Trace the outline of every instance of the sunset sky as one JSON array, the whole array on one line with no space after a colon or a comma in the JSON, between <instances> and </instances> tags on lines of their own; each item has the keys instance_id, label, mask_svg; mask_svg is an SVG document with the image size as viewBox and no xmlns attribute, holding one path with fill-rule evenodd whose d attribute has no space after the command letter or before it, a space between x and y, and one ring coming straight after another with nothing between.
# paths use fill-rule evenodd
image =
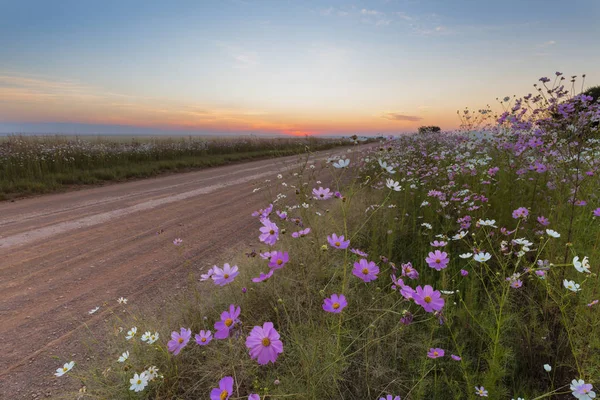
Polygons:
<instances>
[{"instance_id":1,"label":"sunset sky","mask_svg":"<svg viewBox=\"0 0 600 400\"><path fill-rule=\"evenodd\" d=\"M600 83L600 0L555 1L551 0L492 0L254 1L249 0L139 1L135 0L69 1L0 0L0 132L86 133L323 134L332 135L396 133L414 131L418 126L434 124L450 130L459 124L455 111L466 106L476 109L495 102L496 97L527 94L539 77L560 71L568 75L588 74L586 86Z\"/></svg>"}]
</instances>

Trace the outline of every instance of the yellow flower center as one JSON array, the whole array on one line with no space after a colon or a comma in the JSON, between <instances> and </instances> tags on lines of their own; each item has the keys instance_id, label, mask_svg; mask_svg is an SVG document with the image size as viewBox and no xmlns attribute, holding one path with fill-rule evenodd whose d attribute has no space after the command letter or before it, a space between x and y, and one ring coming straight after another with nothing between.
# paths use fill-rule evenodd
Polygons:
<instances>
[{"instance_id":1,"label":"yellow flower center","mask_svg":"<svg viewBox=\"0 0 600 400\"><path fill-rule=\"evenodd\" d=\"M138 386L139 385L142 383L141 379L138 379L137 382Z\"/></svg>"},{"instance_id":2,"label":"yellow flower center","mask_svg":"<svg viewBox=\"0 0 600 400\"><path fill-rule=\"evenodd\" d=\"M226 279L229 278L229 274L224 274L224 278Z\"/></svg>"},{"instance_id":3,"label":"yellow flower center","mask_svg":"<svg viewBox=\"0 0 600 400\"><path fill-rule=\"evenodd\" d=\"M338 241L339 242L335 242L335 246L338 247L342 244Z\"/></svg>"},{"instance_id":4,"label":"yellow flower center","mask_svg":"<svg viewBox=\"0 0 600 400\"><path fill-rule=\"evenodd\" d=\"M336 302L335 303L334 302L332 306L333 308L334 309L338 309L340 306L340 304Z\"/></svg>"},{"instance_id":5,"label":"yellow flower center","mask_svg":"<svg viewBox=\"0 0 600 400\"><path fill-rule=\"evenodd\" d=\"M268 232L272 235L275 233L273 229L272 229Z\"/></svg>"},{"instance_id":6,"label":"yellow flower center","mask_svg":"<svg viewBox=\"0 0 600 400\"><path fill-rule=\"evenodd\" d=\"M179 344L183 343L184 339L180 337L178 340L178 343L181 343Z\"/></svg>"},{"instance_id":7,"label":"yellow flower center","mask_svg":"<svg viewBox=\"0 0 600 400\"><path fill-rule=\"evenodd\" d=\"M432 300L433 299L429 296L425 296L424 299L424 300L426 303L430 303Z\"/></svg>"},{"instance_id":8,"label":"yellow flower center","mask_svg":"<svg viewBox=\"0 0 600 400\"><path fill-rule=\"evenodd\" d=\"M228 392L225 390L223 390L220 395L220 399L223 400L227 399L228 395Z\"/></svg>"},{"instance_id":9,"label":"yellow flower center","mask_svg":"<svg viewBox=\"0 0 600 400\"><path fill-rule=\"evenodd\" d=\"M278 265L282 265L283 264L283 260L279 259L278 258L277 263Z\"/></svg>"},{"instance_id":10,"label":"yellow flower center","mask_svg":"<svg viewBox=\"0 0 600 400\"><path fill-rule=\"evenodd\" d=\"M229 327L233 324L233 320L231 318L227 318L224 323L225 323L226 326Z\"/></svg>"},{"instance_id":11,"label":"yellow flower center","mask_svg":"<svg viewBox=\"0 0 600 400\"><path fill-rule=\"evenodd\" d=\"M68 371L68 368L67 367L63 367L63 371L66 372Z\"/></svg>"},{"instance_id":12,"label":"yellow flower center","mask_svg":"<svg viewBox=\"0 0 600 400\"><path fill-rule=\"evenodd\" d=\"M201 338L201 339L202 342L206 342L207 339L205 338Z\"/></svg>"},{"instance_id":13,"label":"yellow flower center","mask_svg":"<svg viewBox=\"0 0 600 400\"><path fill-rule=\"evenodd\" d=\"M367 268L363 268L362 271L363 274L366 275L370 272L369 271Z\"/></svg>"},{"instance_id":14,"label":"yellow flower center","mask_svg":"<svg viewBox=\"0 0 600 400\"><path fill-rule=\"evenodd\" d=\"M436 259L435 261L436 263L440 263L442 261L440 259Z\"/></svg>"},{"instance_id":15,"label":"yellow flower center","mask_svg":"<svg viewBox=\"0 0 600 400\"><path fill-rule=\"evenodd\" d=\"M270 339L268 338L263 338L262 341L263 346L265 346L265 347L270 345L271 343Z\"/></svg>"}]
</instances>

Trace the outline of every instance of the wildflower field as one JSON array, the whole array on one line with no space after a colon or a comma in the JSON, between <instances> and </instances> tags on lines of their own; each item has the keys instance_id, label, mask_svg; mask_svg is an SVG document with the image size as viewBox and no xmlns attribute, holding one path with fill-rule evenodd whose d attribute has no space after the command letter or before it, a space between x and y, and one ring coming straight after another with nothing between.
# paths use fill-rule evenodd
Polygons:
<instances>
[{"instance_id":1,"label":"wildflower field","mask_svg":"<svg viewBox=\"0 0 600 400\"><path fill-rule=\"evenodd\" d=\"M177 138L159 137L133 137L129 138L102 136L30 136L14 135L0 139L0 199L61 190L67 186L93 184L112 181L153 176L164 172L188 170L226 164L239 161L298 154L303 152L327 149L342 144L340 140L331 139L303 138L278 138L274 139L251 137L222 138L182 137Z\"/></svg>"},{"instance_id":2,"label":"wildflower field","mask_svg":"<svg viewBox=\"0 0 600 400\"><path fill-rule=\"evenodd\" d=\"M536 94L501 101L506 112L494 117L488 110L460 112L467 128L475 120L488 121L486 128L390 137L367 151L349 150L346 157L313 164L283 175L273 170L273 177L254 190L264 198L264 208L253 213L256 223L255 245L207 270L190 271L191 294L173 298L166 320L130 312L126 298L115 299L114 332L94 342L107 359L63 365L55 375L81 381L80 398L117 399L411 399L593 399L600 383L600 178L600 104L590 97L573 93L558 73L553 85L543 78ZM183 237L174 241L173 246L194 246Z\"/></svg>"}]
</instances>

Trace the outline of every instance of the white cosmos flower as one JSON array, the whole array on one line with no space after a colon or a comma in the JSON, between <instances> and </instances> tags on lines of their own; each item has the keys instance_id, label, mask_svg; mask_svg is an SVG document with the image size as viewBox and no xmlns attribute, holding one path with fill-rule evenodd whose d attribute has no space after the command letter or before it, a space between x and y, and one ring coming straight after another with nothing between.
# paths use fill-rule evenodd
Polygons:
<instances>
[{"instance_id":1,"label":"white cosmos flower","mask_svg":"<svg viewBox=\"0 0 600 400\"><path fill-rule=\"evenodd\" d=\"M137 372L131 380L130 378L131 387L130 385L130 390L137 392L143 391L146 386L147 386L149 377L148 376L145 371L138 375Z\"/></svg>"},{"instance_id":2,"label":"white cosmos flower","mask_svg":"<svg viewBox=\"0 0 600 400\"><path fill-rule=\"evenodd\" d=\"M473 257L475 261L482 263L487 261L492 258L491 254L487 253L479 253L477 254Z\"/></svg>"},{"instance_id":3,"label":"white cosmos flower","mask_svg":"<svg viewBox=\"0 0 600 400\"><path fill-rule=\"evenodd\" d=\"M387 180L386 178L386 185L388 188L398 192L401 191L401 187L399 183L399 182L393 180L388 178Z\"/></svg>"},{"instance_id":4,"label":"white cosmos flower","mask_svg":"<svg viewBox=\"0 0 600 400\"><path fill-rule=\"evenodd\" d=\"M126 298L122 297L121 296L118 300L117 298L118 303L121 304L127 304L127 300L128 301Z\"/></svg>"},{"instance_id":5,"label":"white cosmos flower","mask_svg":"<svg viewBox=\"0 0 600 400\"><path fill-rule=\"evenodd\" d=\"M72 361L68 363L65 363L63 367L56 370L55 376L60 377L67 373L69 371L74 367L75 363L76 362Z\"/></svg>"},{"instance_id":6,"label":"white cosmos flower","mask_svg":"<svg viewBox=\"0 0 600 400\"><path fill-rule=\"evenodd\" d=\"M126 339L129 340L133 338L136 335L137 331L137 327L132 327L127 333Z\"/></svg>"},{"instance_id":7,"label":"white cosmos flower","mask_svg":"<svg viewBox=\"0 0 600 400\"><path fill-rule=\"evenodd\" d=\"M553 369L552 368L549 364L544 364L544 366L543 366L545 371L548 372L549 372Z\"/></svg>"},{"instance_id":8,"label":"white cosmos flower","mask_svg":"<svg viewBox=\"0 0 600 400\"><path fill-rule=\"evenodd\" d=\"M118 362L122 363L126 361L129 357L129 351L127 351L123 353L122 354L118 359Z\"/></svg>"},{"instance_id":9,"label":"white cosmos flower","mask_svg":"<svg viewBox=\"0 0 600 400\"><path fill-rule=\"evenodd\" d=\"M151 335L151 332L150 331L146 331L141 337L141 341L145 342L148 341Z\"/></svg>"},{"instance_id":10,"label":"white cosmos flower","mask_svg":"<svg viewBox=\"0 0 600 400\"><path fill-rule=\"evenodd\" d=\"M428 201L424 201L421 203L421 207L424 207L429 205L430 203Z\"/></svg>"},{"instance_id":11,"label":"white cosmos flower","mask_svg":"<svg viewBox=\"0 0 600 400\"><path fill-rule=\"evenodd\" d=\"M155 366L151 366L145 371L143 372L145 372L147 376L149 381L151 381L157 377L158 375L158 371L159 369Z\"/></svg>"},{"instance_id":12,"label":"white cosmos flower","mask_svg":"<svg viewBox=\"0 0 600 400\"><path fill-rule=\"evenodd\" d=\"M474 255L471 253L462 253L464 254L460 254L459 257L465 259L471 258Z\"/></svg>"},{"instance_id":13,"label":"white cosmos flower","mask_svg":"<svg viewBox=\"0 0 600 400\"><path fill-rule=\"evenodd\" d=\"M465 231L460 231L460 232L456 234L451 238L454 240L459 240L463 238L467 235L467 232Z\"/></svg>"},{"instance_id":14,"label":"white cosmos flower","mask_svg":"<svg viewBox=\"0 0 600 400\"><path fill-rule=\"evenodd\" d=\"M591 273L589 261L587 256L582 259L584 260L580 261L579 262L579 257L577 256L573 258L573 264L577 271L583 273Z\"/></svg>"},{"instance_id":15,"label":"white cosmos flower","mask_svg":"<svg viewBox=\"0 0 600 400\"><path fill-rule=\"evenodd\" d=\"M91 310L87 312L91 315L92 314L93 314L98 311L100 307L96 307Z\"/></svg>"},{"instance_id":16,"label":"white cosmos flower","mask_svg":"<svg viewBox=\"0 0 600 400\"><path fill-rule=\"evenodd\" d=\"M278 179L282 179L283 178L282 174L278 174L277 177Z\"/></svg>"},{"instance_id":17,"label":"white cosmos flower","mask_svg":"<svg viewBox=\"0 0 600 400\"><path fill-rule=\"evenodd\" d=\"M492 227L497 228L497 226L495 226L496 221L494 220L481 220L481 219L477 221L477 225L482 226L488 226Z\"/></svg>"},{"instance_id":18,"label":"white cosmos flower","mask_svg":"<svg viewBox=\"0 0 600 400\"><path fill-rule=\"evenodd\" d=\"M565 288L574 292L577 292L581 290L580 287L581 286L573 281L570 281L566 279L564 279L563 284Z\"/></svg>"},{"instance_id":19,"label":"white cosmos flower","mask_svg":"<svg viewBox=\"0 0 600 400\"><path fill-rule=\"evenodd\" d=\"M428 223L423 223L420 225L428 229L432 229L432 225Z\"/></svg>"},{"instance_id":20,"label":"white cosmos flower","mask_svg":"<svg viewBox=\"0 0 600 400\"><path fill-rule=\"evenodd\" d=\"M396 172L393 168L392 166L388 166L387 163L388 162L383 161L380 159L379 158L379 163L381 167L382 168L388 172L388 173L393 174Z\"/></svg>"},{"instance_id":21,"label":"white cosmos flower","mask_svg":"<svg viewBox=\"0 0 600 400\"><path fill-rule=\"evenodd\" d=\"M340 159L340 160L334 163L333 164L334 167L339 169L340 168L345 168L349 166L350 160L348 159Z\"/></svg>"},{"instance_id":22,"label":"white cosmos flower","mask_svg":"<svg viewBox=\"0 0 600 400\"><path fill-rule=\"evenodd\" d=\"M546 229L546 234L547 232L548 236L555 238L559 238L561 235L557 232L551 229Z\"/></svg>"},{"instance_id":23,"label":"white cosmos flower","mask_svg":"<svg viewBox=\"0 0 600 400\"><path fill-rule=\"evenodd\" d=\"M153 333L155 334L150 335L150 336L147 342L148 344L152 344L157 341L159 337L159 333L157 332Z\"/></svg>"}]
</instances>

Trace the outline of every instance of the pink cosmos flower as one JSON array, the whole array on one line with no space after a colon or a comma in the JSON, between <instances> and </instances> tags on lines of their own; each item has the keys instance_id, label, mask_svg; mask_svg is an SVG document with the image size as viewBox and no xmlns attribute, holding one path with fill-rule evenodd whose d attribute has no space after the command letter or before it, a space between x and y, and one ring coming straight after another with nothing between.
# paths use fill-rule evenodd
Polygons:
<instances>
[{"instance_id":1,"label":"pink cosmos flower","mask_svg":"<svg viewBox=\"0 0 600 400\"><path fill-rule=\"evenodd\" d=\"M287 220L287 213L285 212L276 211L276 213L280 218L281 219L285 220L286 218Z\"/></svg>"},{"instance_id":2,"label":"pink cosmos flower","mask_svg":"<svg viewBox=\"0 0 600 400\"><path fill-rule=\"evenodd\" d=\"M222 319L214 324L214 328L216 332L214 336L217 339L224 339L228 337L231 329L232 329L236 322L240 322L238 318L241 312L239 305L236 309L235 305L231 304L228 311L224 311L220 317Z\"/></svg>"},{"instance_id":3,"label":"pink cosmos flower","mask_svg":"<svg viewBox=\"0 0 600 400\"><path fill-rule=\"evenodd\" d=\"M261 272L259 276L259 277L252 278L252 281L256 283L262 282L268 279L273 275L274 271L274 269L270 269L270 271L266 274L265 274Z\"/></svg>"},{"instance_id":4,"label":"pink cosmos flower","mask_svg":"<svg viewBox=\"0 0 600 400\"><path fill-rule=\"evenodd\" d=\"M252 359L256 359L259 364L262 365L268 364L269 362L274 363L277 359L279 354L283 353L283 344L280 339L280 336L273 326L273 322L265 322L262 327L255 325L250 334L246 340L246 346L249 350L250 355Z\"/></svg>"},{"instance_id":5,"label":"pink cosmos flower","mask_svg":"<svg viewBox=\"0 0 600 400\"><path fill-rule=\"evenodd\" d=\"M447 242L443 241L438 241L436 240L432 242L429 244L433 247L443 247L447 245Z\"/></svg>"},{"instance_id":6,"label":"pink cosmos flower","mask_svg":"<svg viewBox=\"0 0 600 400\"><path fill-rule=\"evenodd\" d=\"M598 209L597 207L594 211L593 209L593 216L598 217L600 217L600 207Z\"/></svg>"},{"instance_id":7,"label":"pink cosmos flower","mask_svg":"<svg viewBox=\"0 0 600 400\"><path fill-rule=\"evenodd\" d=\"M306 228L302 230L297 232L294 232L290 235L294 238L298 238L306 236L311 230L310 228Z\"/></svg>"},{"instance_id":8,"label":"pink cosmos flower","mask_svg":"<svg viewBox=\"0 0 600 400\"><path fill-rule=\"evenodd\" d=\"M333 293L330 298L325 298L322 306L323 310L333 313L340 313L347 305L346 297L342 294L338 295Z\"/></svg>"},{"instance_id":9,"label":"pink cosmos flower","mask_svg":"<svg viewBox=\"0 0 600 400\"><path fill-rule=\"evenodd\" d=\"M259 256L264 259L268 260L274 255L278 252L274 251L270 252L266 251L268 252L259 253Z\"/></svg>"},{"instance_id":10,"label":"pink cosmos flower","mask_svg":"<svg viewBox=\"0 0 600 400\"><path fill-rule=\"evenodd\" d=\"M213 268L210 268L207 272L206 274L201 274L200 282L201 281L205 281L212 278L212 276L214 272Z\"/></svg>"},{"instance_id":11,"label":"pink cosmos flower","mask_svg":"<svg viewBox=\"0 0 600 400\"><path fill-rule=\"evenodd\" d=\"M449 262L448 254L445 252L440 252L439 250L435 250L435 252L430 252L427 256L426 261L429 267L433 268L439 271L442 269L446 268Z\"/></svg>"},{"instance_id":12,"label":"pink cosmos flower","mask_svg":"<svg viewBox=\"0 0 600 400\"><path fill-rule=\"evenodd\" d=\"M380 397L379 400L401 400L401 397L399 396L392 397L394 396L389 394L385 397Z\"/></svg>"},{"instance_id":13,"label":"pink cosmos flower","mask_svg":"<svg viewBox=\"0 0 600 400\"><path fill-rule=\"evenodd\" d=\"M221 379L219 383L219 388L213 388L210 394L210 400L228 400L233 393L233 388L234 380L230 375Z\"/></svg>"},{"instance_id":14,"label":"pink cosmos flower","mask_svg":"<svg viewBox=\"0 0 600 400\"><path fill-rule=\"evenodd\" d=\"M441 357L442 357L445 355L445 351L443 349L439 348L430 348L428 353L427 354L428 357L434 359Z\"/></svg>"},{"instance_id":15,"label":"pink cosmos flower","mask_svg":"<svg viewBox=\"0 0 600 400\"><path fill-rule=\"evenodd\" d=\"M457 355L451 354L451 358L456 361L461 361L462 359L461 357Z\"/></svg>"},{"instance_id":16,"label":"pink cosmos flower","mask_svg":"<svg viewBox=\"0 0 600 400\"><path fill-rule=\"evenodd\" d=\"M467 270L461 269L460 272L462 276L468 276L469 272Z\"/></svg>"},{"instance_id":17,"label":"pink cosmos flower","mask_svg":"<svg viewBox=\"0 0 600 400\"><path fill-rule=\"evenodd\" d=\"M409 300L413 299L413 295L415 294L415 290L411 287L409 285L405 285L403 279L399 278L401 279L394 280L395 285L391 287L397 286L397 288L399 288L400 293L405 299Z\"/></svg>"},{"instance_id":18,"label":"pink cosmos flower","mask_svg":"<svg viewBox=\"0 0 600 400\"><path fill-rule=\"evenodd\" d=\"M273 269L278 269L283 268L284 265L289 261L289 257L288 252L282 252L278 251L274 253L276 254L272 254L268 266Z\"/></svg>"},{"instance_id":19,"label":"pink cosmos flower","mask_svg":"<svg viewBox=\"0 0 600 400\"><path fill-rule=\"evenodd\" d=\"M589 307L591 307L599 303L599 300L595 299L597 300L594 300L590 303L586 305Z\"/></svg>"},{"instance_id":20,"label":"pink cosmos flower","mask_svg":"<svg viewBox=\"0 0 600 400\"><path fill-rule=\"evenodd\" d=\"M177 238L173 240L173 244L176 246L178 246L182 244L183 240L181 238Z\"/></svg>"},{"instance_id":21,"label":"pink cosmos flower","mask_svg":"<svg viewBox=\"0 0 600 400\"><path fill-rule=\"evenodd\" d=\"M419 275L419 274L415 268L414 270L414 268L410 262L409 262L405 264L401 264L402 272L402 276L406 276L411 279L414 280L418 279Z\"/></svg>"},{"instance_id":22,"label":"pink cosmos flower","mask_svg":"<svg viewBox=\"0 0 600 400\"><path fill-rule=\"evenodd\" d=\"M210 330L202 330L199 332L200 333L195 335L195 340L198 345L203 346L209 344L212 339L212 334Z\"/></svg>"},{"instance_id":23,"label":"pink cosmos flower","mask_svg":"<svg viewBox=\"0 0 600 400\"><path fill-rule=\"evenodd\" d=\"M178 355L182 349L186 346L190 339L191 335L191 329L182 328L180 329L180 333L173 331L171 335L171 340L167 343L168 351L173 353L174 355Z\"/></svg>"},{"instance_id":24,"label":"pink cosmos flower","mask_svg":"<svg viewBox=\"0 0 600 400\"><path fill-rule=\"evenodd\" d=\"M444 306L445 302L441 295L440 291L434 291L430 285L425 285L424 287L418 286L415 290L415 292L412 296L416 304L418 304L422 306L426 312L440 311Z\"/></svg>"},{"instance_id":25,"label":"pink cosmos flower","mask_svg":"<svg viewBox=\"0 0 600 400\"><path fill-rule=\"evenodd\" d=\"M361 279L365 282L369 282L377 279L377 275L379 272L379 268L374 262L370 262L365 259L360 259L359 262L354 262L354 267L352 273L356 276Z\"/></svg>"},{"instance_id":26,"label":"pink cosmos flower","mask_svg":"<svg viewBox=\"0 0 600 400\"><path fill-rule=\"evenodd\" d=\"M529 210L528 209L524 207L521 207L513 211L512 216L514 219L518 219L520 218L525 219L527 218L529 214Z\"/></svg>"},{"instance_id":27,"label":"pink cosmos flower","mask_svg":"<svg viewBox=\"0 0 600 400\"><path fill-rule=\"evenodd\" d=\"M338 237L334 232L331 236L327 236L328 243L333 247L335 248L342 249L346 249L349 245L350 241L349 240L345 241L344 239L345 239L343 235L342 235Z\"/></svg>"},{"instance_id":28,"label":"pink cosmos flower","mask_svg":"<svg viewBox=\"0 0 600 400\"><path fill-rule=\"evenodd\" d=\"M538 223L542 225L543 226L547 226L551 223L549 221L546 217L542 216L538 216L537 219Z\"/></svg>"},{"instance_id":29,"label":"pink cosmos flower","mask_svg":"<svg viewBox=\"0 0 600 400\"><path fill-rule=\"evenodd\" d=\"M319 187L319 189L314 188L312 192L315 200L327 200L333 197L334 194L331 192L329 188L324 189L323 187Z\"/></svg>"},{"instance_id":30,"label":"pink cosmos flower","mask_svg":"<svg viewBox=\"0 0 600 400\"><path fill-rule=\"evenodd\" d=\"M510 284L511 287L516 289L522 287L523 283L520 279L515 279L517 280L512 280Z\"/></svg>"},{"instance_id":31,"label":"pink cosmos flower","mask_svg":"<svg viewBox=\"0 0 600 400\"><path fill-rule=\"evenodd\" d=\"M259 216L262 218L265 218L269 216L272 212L273 208L273 204L269 204L269 206L264 209L259 210L252 213L252 216L256 217Z\"/></svg>"},{"instance_id":32,"label":"pink cosmos flower","mask_svg":"<svg viewBox=\"0 0 600 400\"><path fill-rule=\"evenodd\" d=\"M476 394L480 396L481 397L488 397L488 392L483 386L479 387L475 386L475 388Z\"/></svg>"},{"instance_id":33,"label":"pink cosmos flower","mask_svg":"<svg viewBox=\"0 0 600 400\"><path fill-rule=\"evenodd\" d=\"M227 263L225 263L223 269L217 266L213 266L213 271L212 278L215 284L219 286L223 286L233 281L238 274L239 274L237 266L231 266Z\"/></svg>"},{"instance_id":34,"label":"pink cosmos flower","mask_svg":"<svg viewBox=\"0 0 600 400\"><path fill-rule=\"evenodd\" d=\"M251 394L248 396L248 400L260 400L260 396L257 394Z\"/></svg>"},{"instance_id":35,"label":"pink cosmos flower","mask_svg":"<svg viewBox=\"0 0 600 400\"><path fill-rule=\"evenodd\" d=\"M365 252L359 249L350 249L351 252L361 257L365 257L364 258L368 257L368 254Z\"/></svg>"},{"instance_id":36,"label":"pink cosmos flower","mask_svg":"<svg viewBox=\"0 0 600 400\"><path fill-rule=\"evenodd\" d=\"M262 218L261 222L264 226L260 228L261 234L259 237L260 241L268 245L273 245L277 242L279 235L279 230L276 224L272 222L267 218Z\"/></svg>"}]
</instances>

